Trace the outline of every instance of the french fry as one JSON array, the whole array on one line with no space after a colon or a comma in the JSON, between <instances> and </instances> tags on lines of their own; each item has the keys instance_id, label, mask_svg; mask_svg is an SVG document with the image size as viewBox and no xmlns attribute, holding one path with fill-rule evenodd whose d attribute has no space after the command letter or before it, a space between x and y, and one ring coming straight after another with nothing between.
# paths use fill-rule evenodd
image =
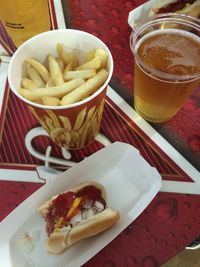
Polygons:
<instances>
[{"instance_id":1,"label":"french fry","mask_svg":"<svg viewBox=\"0 0 200 267\"><path fill-rule=\"evenodd\" d=\"M70 62L65 68L63 74L63 78L65 76L68 71L72 71L73 70L72 66L72 62Z\"/></svg>"},{"instance_id":2,"label":"french fry","mask_svg":"<svg viewBox=\"0 0 200 267\"><path fill-rule=\"evenodd\" d=\"M31 66L28 66L27 70L27 74L28 76L38 88L41 88L45 86L45 84L43 80L35 68Z\"/></svg>"},{"instance_id":3,"label":"french fry","mask_svg":"<svg viewBox=\"0 0 200 267\"><path fill-rule=\"evenodd\" d=\"M27 74L29 76L24 78L21 81L21 87L18 91L22 96L31 101L45 105L51 106L66 105L81 101L95 92L106 80L108 76L108 72L106 69L108 54L105 50L101 48L93 49L86 53L86 62L78 66L78 59L73 51L67 52L62 44L58 43L56 48L58 56L56 57L50 54L46 57L45 65L42 64L38 61L32 58L25 59L28 64ZM45 66L48 65L48 70Z\"/></svg>"},{"instance_id":4,"label":"french fry","mask_svg":"<svg viewBox=\"0 0 200 267\"><path fill-rule=\"evenodd\" d=\"M104 69L100 70L95 76L91 78L77 88L66 95L62 98L60 104L62 105L66 105L78 102L83 99L87 97L101 86L106 80L108 76L108 71Z\"/></svg>"},{"instance_id":5,"label":"french fry","mask_svg":"<svg viewBox=\"0 0 200 267\"><path fill-rule=\"evenodd\" d=\"M87 80L88 79L94 76L95 76L96 72L94 69L89 69L87 70L83 70L71 71L67 71L63 74L65 82L66 81L67 81L80 77Z\"/></svg>"},{"instance_id":6,"label":"french fry","mask_svg":"<svg viewBox=\"0 0 200 267\"><path fill-rule=\"evenodd\" d=\"M97 48L95 53L95 57L99 57L100 59L101 64L100 62L100 68L106 68L107 58L108 60L108 54L105 50L101 48Z\"/></svg>"},{"instance_id":7,"label":"french fry","mask_svg":"<svg viewBox=\"0 0 200 267\"><path fill-rule=\"evenodd\" d=\"M84 81L82 78L78 78L71 81L64 83L61 85L48 88L49 87L36 89L34 91L30 91L26 89L20 88L18 91L22 96L31 101L34 101L40 99L45 96L48 96L60 98L67 94L84 83Z\"/></svg>"},{"instance_id":8,"label":"french fry","mask_svg":"<svg viewBox=\"0 0 200 267\"><path fill-rule=\"evenodd\" d=\"M59 43L57 45L57 52L58 56L62 59L65 64L68 64L70 60L68 53L66 52L63 46Z\"/></svg>"},{"instance_id":9,"label":"french fry","mask_svg":"<svg viewBox=\"0 0 200 267\"><path fill-rule=\"evenodd\" d=\"M48 56L48 61L50 73L51 79L55 85L60 85L64 83L64 81L62 73L59 65L55 58L50 54Z\"/></svg>"},{"instance_id":10,"label":"french fry","mask_svg":"<svg viewBox=\"0 0 200 267\"><path fill-rule=\"evenodd\" d=\"M61 70L62 73L64 70L64 64L63 60L59 57L56 57L56 60Z\"/></svg>"},{"instance_id":11,"label":"french fry","mask_svg":"<svg viewBox=\"0 0 200 267\"><path fill-rule=\"evenodd\" d=\"M91 49L93 50L88 51L86 55L86 61L91 61L95 56L96 49L95 51L95 49Z\"/></svg>"},{"instance_id":12,"label":"french fry","mask_svg":"<svg viewBox=\"0 0 200 267\"><path fill-rule=\"evenodd\" d=\"M60 105L60 100L57 98L55 97L45 96L41 98L42 104L45 105L52 106L56 106Z\"/></svg>"},{"instance_id":13,"label":"french fry","mask_svg":"<svg viewBox=\"0 0 200 267\"><path fill-rule=\"evenodd\" d=\"M47 82L49 80L50 76L48 70L47 71L46 67L36 60L31 58L27 58L26 61L32 66L36 69L45 82Z\"/></svg>"},{"instance_id":14,"label":"french fry","mask_svg":"<svg viewBox=\"0 0 200 267\"><path fill-rule=\"evenodd\" d=\"M76 68L78 65L78 60L74 52L70 52L68 55L69 57L69 61L72 65L72 68Z\"/></svg>"},{"instance_id":15,"label":"french fry","mask_svg":"<svg viewBox=\"0 0 200 267\"><path fill-rule=\"evenodd\" d=\"M55 85L52 80L51 77L47 82L45 86L46 87L51 87L55 86Z\"/></svg>"},{"instance_id":16,"label":"french fry","mask_svg":"<svg viewBox=\"0 0 200 267\"><path fill-rule=\"evenodd\" d=\"M31 90L33 90L39 87L32 81L32 80L25 77L23 78L22 78L21 82L21 86L26 89Z\"/></svg>"},{"instance_id":17,"label":"french fry","mask_svg":"<svg viewBox=\"0 0 200 267\"><path fill-rule=\"evenodd\" d=\"M91 60L87 62L82 65L81 65L74 70L77 70L92 69L98 69L100 66L101 62L99 57L96 57Z\"/></svg>"}]
</instances>

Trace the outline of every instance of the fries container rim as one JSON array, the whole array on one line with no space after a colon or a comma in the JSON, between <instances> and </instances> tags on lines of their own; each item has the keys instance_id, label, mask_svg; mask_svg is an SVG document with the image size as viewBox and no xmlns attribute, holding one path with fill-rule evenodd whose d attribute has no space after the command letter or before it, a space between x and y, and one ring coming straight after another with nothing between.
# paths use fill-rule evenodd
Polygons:
<instances>
[{"instance_id":1,"label":"fries container rim","mask_svg":"<svg viewBox=\"0 0 200 267\"><path fill-rule=\"evenodd\" d=\"M32 106L42 109L62 110L82 105L88 102L94 98L102 92L107 86L112 77L114 65L112 55L109 49L105 43L100 39L92 34L89 33L84 31L73 29L56 29L58 30L53 30L41 33L29 39L20 46L13 55L10 62L8 70L8 81L11 89L14 94L20 99L26 103ZM25 98L19 94L15 85L13 81L13 72L14 72L17 65L16 61L17 61L19 56L23 53L23 51L30 48L33 42L34 44L37 39L39 39L44 38L49 35L52 35L53 38L57 38L54 36L57 34L63 34L68 35L68 39L71 33L75 33L83 36L84 34L87 40L89 39L87 37L93 38L100 45L93 48L97 48L99 47L103 48L107 51L108 55L108 63L109 67L108 70L109 74L108 77L102 86L94 93L90 96L78 102L72 104L60 106L51 106L39 104L31 101ZM79 38L77 38L77 42L79 42ZM38 50L40 46L38 42ZM48 53L48 51L46 51L46 56ZM56 48L55 46L55 50L56 52ZM23 66L19 66L17 67L21 67ZM21 76L20 79L22 78Z\"/></svg>"}]
</instances>

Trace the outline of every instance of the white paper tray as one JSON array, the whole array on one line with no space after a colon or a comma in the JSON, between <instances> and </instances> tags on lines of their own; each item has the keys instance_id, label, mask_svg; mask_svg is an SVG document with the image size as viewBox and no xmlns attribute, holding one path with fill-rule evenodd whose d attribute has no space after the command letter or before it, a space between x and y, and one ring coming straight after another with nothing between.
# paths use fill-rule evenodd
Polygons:
<instances>
[{"instance_id":1,"label":"white paper tray","mask_svg":"<svg viewBox=\"0 0 200 267\"><path fill-rule=\"evenodd\" d=\"M138 151L132 145L116 142L94 154L60 175L51 182L47 184L37 191L13 211L0 225L0 244L1 266L12 267L26 267L30 266L41 267L65 267L63 266L74 267L81 266L109 243L141 213L153 199L161 187L161 178L156 169L152 167L140 156ZM61 255L57 256L48 254L44 248L44 243L46 239L45 225L42 218L40 218L36 211L38 205L52 196L66 190L75 184L87 180L93 180L98 181L106 187L108 195L108 204L114 209L118 209L121 216L120 222L116 226L97 236L84 240L73 246ZM30 232L34 229L39 229L41 233L39 241L35 242L33 251L26 253L19 247L19 241L25 232Z\"/></svg>"},{"instance_id":2,"label":"white paper tray","mask_svg":"<svg viewBox=\"0 0 200 267\"><path fill-rule=\"evenodd\" d=\"M158 0L151 0L139 6L130 12L128 18L128 23L132 28L142 20L147 18L149 15L150 10L152 7L157 1Z\"/></svg>"}]
</instances>

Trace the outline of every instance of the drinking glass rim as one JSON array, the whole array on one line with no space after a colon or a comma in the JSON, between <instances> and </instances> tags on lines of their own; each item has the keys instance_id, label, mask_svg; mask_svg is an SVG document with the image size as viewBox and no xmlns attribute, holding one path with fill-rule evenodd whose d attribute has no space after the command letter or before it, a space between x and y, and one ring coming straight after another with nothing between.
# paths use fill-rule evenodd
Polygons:
<instances>
[{"instance_id":1,"label":"drinking glass rim","mask_svg":"<svg viewBox=\"0 0 200 267\"><path fill-rule=\"evenodd\" d=\"M159 18L161 22L162 21L172 20L172 22L176 21L181 22L186 22L186 24L191 24L191 26L197 27L197 28L200 32L200 19L185 14L173 13L159 13L161 14L156 14L147 18L144 19L139 22L135 27L135 29L133 29L133 33L134 32L138 30L139 30L142 25L144 26L148 26L152 24L152 25L156 22L157 24Z\"/></svg>"},{"instance_id":2,"label":"drinking glass rim","mask_svg":"<svg viewBox=\"0 0 200 267\"><path fill-rule=\"evenodd\" d=\"M172 23L176 22L176 23L192 27L192 28L198 30L200 33L200 19L183 14L171 13L166 13L162 14L157 14L141 21L138 23L132 31L130 37L130 46L131 50L137 61L143 69L149 69L149 71L153 68L147 66L141 62L141 61L137 55L136 51L134 48L136 45L134 39L136 40L139 34L147 28L151 26L154 26L159 23L165 22ZM156 77L165 81L169 81L173 79L180 82L191 81L199 78L200 76L200 70L198 73L192 74L183 75L173 74L168 74L158 70L153 69L154 70L155 76ZM200 42L200 36L195 35L199 40L199 44ZM144 67L143 65L145 65L145 68ZM165 77L162 76L164 75Z\"/></svg>"}]
</instances>

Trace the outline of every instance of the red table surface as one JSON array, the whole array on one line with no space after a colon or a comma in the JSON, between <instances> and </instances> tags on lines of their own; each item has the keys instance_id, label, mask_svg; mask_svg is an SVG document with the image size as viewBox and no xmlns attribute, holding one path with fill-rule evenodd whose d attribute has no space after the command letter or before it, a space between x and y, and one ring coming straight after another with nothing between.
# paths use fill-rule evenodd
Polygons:
<instances>
[{"instance_id":1,"label":"red table surface","mask_svg":"<svg viewBox=\"0 0 200 267\"><path fill-rule=\"evenodd\" d=\"M113 241L83 266L125 267L157 267L176 254L200 234L200 223L198 219L200 215L200 197L196 195L190 195L166 193L159 193L141 215ZM64 10L67 27L84 30L92 33L101 38L109 47L113 55L115 67L111 85L125 99L132 105L133 59L129 47L129 37L131 30L127 23L128 12L145 1L124 1L86 0L80 1L74 0L72 1L62 1ZM174 180L191 181L190 177L181 171L177 165L172 162L164 152L159 150L155 144L118 110L111 100L107 99L101 130L112 142L116 140L128 142L137 147L150 164L157 167L163 179ZM20 168L33 168L41 162L31 156L24 146L24 137L28 130L38 125L22 102L18 101L11 92L6 101L6 110L4 120L4 130L0 130L2 136L0 154L0 168L12 167L13 163ZM200 111L199 106L200 90L197 88L174 119L164 124L152 125L186 158L199 169L200 163L200 126L199 119ZM0 221L4 218L18 205L42 185L38 183L14 182L0 180ZM73 154L74 159L79 160L101 148L98 144L93 144L87 148ZM44 151L50 140L38 137L34 144L40 151ZM53 145L53 153L59 157L59 150Z\"/></svg>"}]
</instances>

